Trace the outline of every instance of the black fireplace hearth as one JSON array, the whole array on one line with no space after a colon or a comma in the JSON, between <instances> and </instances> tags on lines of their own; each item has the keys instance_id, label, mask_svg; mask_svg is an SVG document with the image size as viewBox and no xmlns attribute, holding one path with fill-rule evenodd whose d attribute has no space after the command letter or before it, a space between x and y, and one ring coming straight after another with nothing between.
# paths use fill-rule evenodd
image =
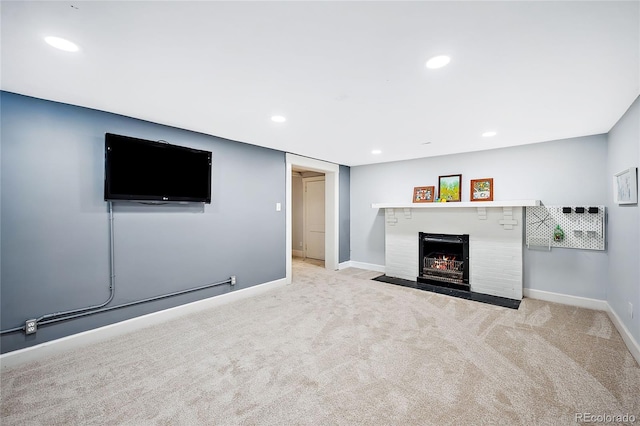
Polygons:
<instances>
[{"instance_id":1,"label":"black fireplace hearth","mask_svg":"<svg viewBox=\"0 0 640 426\"><path fill-rule=\"evenodd\" d=\"M376 281L402 286L435 293L442 294L458 298L475 301L517 310L519 308L521 301L507 298L474 292L466 290L461 290L439 286L413 281L381 275L372 279Z\"/></svg>"},{"instance_id":2,"label":"black fireplace hearth","mask_svg":"<svg viewBox=\"0 0 640 426\"><path fill-rule=\"evenodd\" d=\"M419 232L419 271L418 282L432 285L469 291L470 287L469 280L469 235L430 234Z\"/></svg>"}]
</instances>

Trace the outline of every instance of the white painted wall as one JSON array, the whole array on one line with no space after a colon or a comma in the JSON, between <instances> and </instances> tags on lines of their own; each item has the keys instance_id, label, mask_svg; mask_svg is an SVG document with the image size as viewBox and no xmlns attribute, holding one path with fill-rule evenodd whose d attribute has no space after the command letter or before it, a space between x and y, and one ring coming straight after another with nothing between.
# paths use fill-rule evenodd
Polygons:
<instances>
[{"instance_id":1,"label":"white painted wall","mask_svg":"<svg viewBox=\"0 0 640 426\"><path fill-rule=\"evenodd\" d=\"M324 173L309 171L292 171L292 178L292 251L294 255L302 257L304 253L304 196L303 178L316 177L320 176L324 177Z\"/></svg>"},{"instance_id":2,"label":"white painted wall","mask_svg":"<svg viewBox=\"0 0 640 426\"><path fill-rule=\"evenodd\" d=\"M517 199L539 199L546 205L606 205L610 182L606 161L607 155L607 135L595 135L516 147L397 162L351 167L351 261L379 265L385 264L384 210L371 209L371 203L400 202L411 202L414 186L437 185L438 176L461 173L463 177L462 200L469 201L469 179L494 177L494 201ZM607 265L607 253L602 252L567 249L554 249L550 252L532 251L524 249L524 287L528 288L602 300L606 299Z\"/></svg>"},{"instance_id":3,"label":"white painted wall","mask_svg":"<svg viewBox=\"0 0 640 426\"><path fill-rule=\"evenodd\" d=\"M612 309L621 320L637 342L640 342L640 210L639 205L617 205L613 203L612 182L612 175L627 168L640 166L640 98L637 98L630 108L608 134L608 167L607 180L609 184L606 203L609 207L608 229L609 271L609 283L607 291L607 300ZM634 308L634 317L630 318L628 314L628 305L631 301Z\"/></svg>"},{"instance_id":4,"label":"white painted wall","mask_svg":"<svg viewBox=\"0 0 640 426\"><path fill-rule=\"evenodd\" d=\"M324 175L313 177L303 177L304 244L304 257L320 260L325 260L325 179Z\"/></svg>"},{"instance_id":5,"label":"white painted wall","mask_svg":"<svg viewBox=\"0 0 640 426\"><path fill-rule=\"evenodd\" d=\"M303 188L302 175L298 172L293 172L292 175L292 249L294 253L303 251L303 247L302 245L304 241L303 234Z\"/></svg>"}]
</instances>

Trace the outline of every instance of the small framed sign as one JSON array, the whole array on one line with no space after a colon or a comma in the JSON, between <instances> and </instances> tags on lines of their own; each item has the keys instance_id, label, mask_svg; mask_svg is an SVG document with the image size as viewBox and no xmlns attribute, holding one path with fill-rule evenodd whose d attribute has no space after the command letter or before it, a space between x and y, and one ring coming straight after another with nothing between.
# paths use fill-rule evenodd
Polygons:
<instances>
[{"instance_id":1,"label":"small framed sign","mask_svg":"<svg viewBox=\"0 0 640 426\"><path fill-rule=\"evenodd\" d=\"M482 179L477 179L471 180L470 187L470 201L493 201L493 178L484 178Z\"/></svg>"},{"instance_id":2,"label":"small framed sign","mask_svg":"<svg viewBox=\"0 0 640 426\"><path fill-rule=\"evenodd\" d=\"M413 202L415 203L430 202L434 202L434 198L435 186L427 186L425 187L414 187Z\"/></svg>"}]
</instances>

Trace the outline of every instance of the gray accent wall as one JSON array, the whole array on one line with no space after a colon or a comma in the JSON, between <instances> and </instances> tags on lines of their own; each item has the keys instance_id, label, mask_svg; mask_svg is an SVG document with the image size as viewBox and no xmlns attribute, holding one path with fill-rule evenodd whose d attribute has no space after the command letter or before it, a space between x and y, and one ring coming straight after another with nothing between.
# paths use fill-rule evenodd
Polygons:
<instances>
[{"instance_id":1,"label":"gray accent wall","mask_svg":"<svg viewBox=\"0 0 640 426\"><path fill-rule=\"evenodd\" d=\"M358 219L351 222L351 260L376 265L385 265L384 211L371 208L371 203L411 203L414 186L437 186L439 175L462 174L462 201L469 201L469 179L493 177L494 181L495 200L539 199L546 205L606 205L610 182L606 164L607 152L607 135L595 135L508 148L388 163L351 167L351 217ZM607 252L569 249L554 249L550 252L531 251L524 248L524 284L526 288L602 300L606 299L607 265Z\"/></svg>"},{"instance_id":2,"label":"gray accent wall","mask_svg":"<svg viewBox=\"0 0 640 426\"><path fill-rule=\"evenodd\" d=\"M213 152L212 203L205 205L177 205L155 206L127 203L114 203L116 294L111 306L228 279L232 274L237 276L236 290L285 278L285 208L276 212L276 203L285 203L285 156L282 152L94 110L1 92L1 195L0 199L1 251L1 312L0 325L3 330L24 325L25 320L50 313L98 304L108 299L109 291L109 221L107 204L103 198L104 154L104 134L108 132L208 150ZM43 327L34 335L26 336L21 332L2 335L1 352L11 351L167 308L232 291L228 285Z\"/></svg>"},{"instance_id":3,"label":"gray accent wall","mask_svg":"<svg viewBox=\"0 0 640 426\"><path fill-rule=\"evenodd\" d=\"M609 255L609 276L607 292L607 301L612 309L622 321L637 342L640 342L640 208L638 204L630 205L618 205L613 203L613 194L612 175L627 168L640 166L640 96L635 101L609 133L608 142L607 203L609 207L608 227L609 235L608 243ZM634 314L632 319L628 313L628 303L633 303Z\"/></svg>"}]
</instances>

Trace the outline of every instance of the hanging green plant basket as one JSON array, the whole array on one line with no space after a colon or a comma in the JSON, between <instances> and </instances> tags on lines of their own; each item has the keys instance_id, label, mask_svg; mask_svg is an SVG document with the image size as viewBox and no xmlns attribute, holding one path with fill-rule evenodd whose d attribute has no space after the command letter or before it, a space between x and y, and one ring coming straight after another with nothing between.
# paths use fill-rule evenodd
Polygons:
<instances>
[{"instance_id":1,"label":"hanging green plant basket","mask_svg":"<svg viewBox=\"0 0 640 426\"><path fill-rule=\"evenodd\" d=\"M553 234L553 238L555 242L561 242L564 240L565 234L564 236L564 231L561 229L559 225L556 225L556 227L554 230Z\"/></svg>"}]
</instances>

